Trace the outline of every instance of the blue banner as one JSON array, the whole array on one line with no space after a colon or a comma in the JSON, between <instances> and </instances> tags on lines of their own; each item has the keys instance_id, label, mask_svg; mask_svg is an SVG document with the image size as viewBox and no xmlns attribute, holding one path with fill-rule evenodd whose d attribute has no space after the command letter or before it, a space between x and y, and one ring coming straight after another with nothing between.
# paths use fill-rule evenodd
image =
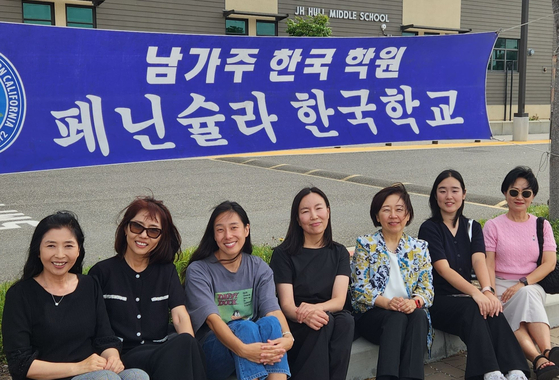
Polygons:
<instances>
[{"instance_id":1,"label":"blue banner","mask_svg":"<svg viewBox=\"0 0 559 380\"><path fill-rule=\"evenodd\" d=\"M264 151L399 141L490 138L490 132L485 103L485 84L488 61L497 33L417 37L333 38L218 36L164 34L94 30L0 23L0 173Z\"/></svg>"}]
</instances>

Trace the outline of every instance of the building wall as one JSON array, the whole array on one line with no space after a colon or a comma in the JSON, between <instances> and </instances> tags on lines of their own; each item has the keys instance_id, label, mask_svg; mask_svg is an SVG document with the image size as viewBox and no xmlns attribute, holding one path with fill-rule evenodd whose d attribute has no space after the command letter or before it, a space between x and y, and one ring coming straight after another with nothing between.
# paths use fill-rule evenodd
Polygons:
<instances>
[{"instance_id":1,"label":"building wall","mask_svg":"<svg viewBox=\"0 0 559 380\"><path fill-rule=\"evenodd\" d=\"M549 118L550 114L551 78L553 43L553 22L551 1L543 0L531 0L529 7L528 45L528 49L534 49L535 55L527 57L526 88L526 111L531 116L537 116L541 118ZM470 0L462 2L462 10L461 23L463 27L472 28L472 32L500 31L499 37L519 39L521 30L521 0L503 2L499 1ZM488 71L486 92L488 108L491 120L503 120L503 115L505 99L505 72ZM518 89L518 73L514 73L513 84L513 115L517 111ZM510 102L510 94L507 90L507 110Z\"/></svg>"},{"instance_id":2,"label":"building wall","mask_svg":"<svg viewBox=\"0 0 559 380\"><path fill-rule=\"evenodd\" d=\"M332 36L337 37L364 36L383 36L381 25L386 24L385 34L394 35L401 35L400 28L402 16L402 5L401 0L393 1L374 0L370 1L358 0L342 2L335 0L280 0L278 9L279 13L288 13L292 19L296 14L297 7L302 6L305 10L305 16L309 15L309 7L312 12L317 9L329 16L331 11L340 14L338 11L347 12L348 19L340 18L330 17L330 25L332 29ZM361 20L361 16L367 17L367 14L374 14L385 15L388 21L374 21ZM285 21L282 21L279 26L279 35L285 35L286 25Z\"/></svg>"},{"instance_id":3,"label":"building wall","mask_svg":"<svg viewBox=\"0 0 559 380\"><path fill-rule=\"evenodd\" d=\"M22 22L22 2L19 0L0 0L0 21L13 22Z\"/></svg>"}]
</instances>

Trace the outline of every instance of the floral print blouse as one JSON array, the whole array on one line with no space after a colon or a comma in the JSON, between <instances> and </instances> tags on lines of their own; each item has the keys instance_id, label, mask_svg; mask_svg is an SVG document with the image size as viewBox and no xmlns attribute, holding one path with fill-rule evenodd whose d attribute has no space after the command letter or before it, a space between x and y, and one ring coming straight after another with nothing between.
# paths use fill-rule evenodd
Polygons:
<instances>
[{"instance_id":1,"label":"floral print blouse","mask_svg":"<svg viewBox=\"0 0 559 380\"><path fill-rule=\"evenodd\" d=\"M358 237L354 254L351 261L352 279L351 283L352 305L355 312L362 313L373 308L377 297L383 294L389 279L390 267L389 253L382 233L379 229L376 233ZM432 305L434 294L431 259L428 250L428 243L422 240L416 239L404 233L395 252L398 258L400 273L403 279L409 299L416 295L423 298L425 310L429 318L427 308ZM431 346L433 335L431 326L428 338L428 346Z\"/></svg>"}]
</instances>

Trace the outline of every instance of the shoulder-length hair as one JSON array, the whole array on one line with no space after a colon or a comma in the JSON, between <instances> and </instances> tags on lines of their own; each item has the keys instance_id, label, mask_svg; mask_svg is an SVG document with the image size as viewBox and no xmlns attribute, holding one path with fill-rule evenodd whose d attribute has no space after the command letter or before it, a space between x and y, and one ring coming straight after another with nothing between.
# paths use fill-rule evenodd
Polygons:
<instances>
[{"instance_id":1,"label":"shoulder-length hair","mask_svg":"<svg viewBox=\"0 0 559 380\"><path fill-rule=\"evenodd\" d=\"M202 238L197 248L193 253L189 261L188 265L196 261L205 259L219 250L219 248L215 240L214 229L214 225L217 218L223 213L232 212L236 213L242 221L244 228L250 224L249 219L244 209L237 202L225 201L215 207L213 210ZM249 232L241 251L247 254L252 254L252 247L250 229Z\"/></svg>"},{"instance_id":2,"label":"shoulder-length hair","mask_svg":"<svg viewBox=\"0 0 559 380\"><path fill-rule=\"evenodd\" d=\"M284 250L290 255L294 255L300 252L304 244L304 232L299 223L299 207L303 198L312 193L317 194L322 197L329 211L328 223L323 234L322 243L324 247L332 248L334 243L332 233L330 203L325 193L316 187L305 187L297 193L292 203L290 217L290 221L284 241L277 247Z\"/></svg>"},{"instance_id":3,"label":"shoulder-length hair","mask_svg":"<svg viewBox=\"0 0 559 380\"><path fill-rule=\"evenodd\" d=\"M82 274L82 266L85 254L84 243L84 235L80 225L75 214L69 211L59 211L42 219L36 227L32 236L28 252L28 256L22 274L21 280L32 278L40 274L44 268L40 258L40 248L44 235L52 229L57 229L68 228L76 239L79 250L79 254L77 260L69 271L71 273Z\"/></svg>"},{"instance_id":4,"label":"shoulder-length hair","mask_svg":"<svg viewBox=\"0 0 559 380\"><path fill-rule=\"evenodd\" d=\"M443 220L439 205L437 199L437 189L439 184L445 179L450 177L455 178L459 182L463 192L465 193L466 189L465 184L463 178L459 172L455 170L451 169L447 169L440 173L436 178L430 193L429 202L430 209L432 215L431 220L438 222L443 222ZM463 199L461 207L457 211L454 219L453 220L453 226L456 226L457 220L463 215L463 211L465 203Z\"/></svg>"},{"instance_id":5,"label":"shoulder-length hair","mask_svg":"<svg viewBox=\"0 0 559 380\"><path fill-rule=\"evenodd\" d=\"M127 249L126 230L130 221L142 210L146 210L150 218L159 221L162 232L158 244L149 254L149 264L166 263L172 263L176 257L180 252L182 240L179 232L173 222L170 212L163 202L150 196L138 197L125 208L121 212L122 218L115 233L115 250L117 253L117 257L124 258Z\"/></svg>"},{"instance_id":6,"label":"shoulder-length hair","mask_svg":"<svg viewBox=\"0 0 559 380\"><path fill-rule=\"evenodd\" d=\"M384 188L379 191L373 198L371 205L370 212L370 216L372 220L375 227L380 227L381 225L380 221L378 220L377 216L387 198L392 195L398 195L404 203L406 210L406 214L409 215L409 219L406 224L407 227L412 221L414 217L414 212L410 197L405 187L402 183L397 183L390 186Z\"/></svg>"}]
</instances>

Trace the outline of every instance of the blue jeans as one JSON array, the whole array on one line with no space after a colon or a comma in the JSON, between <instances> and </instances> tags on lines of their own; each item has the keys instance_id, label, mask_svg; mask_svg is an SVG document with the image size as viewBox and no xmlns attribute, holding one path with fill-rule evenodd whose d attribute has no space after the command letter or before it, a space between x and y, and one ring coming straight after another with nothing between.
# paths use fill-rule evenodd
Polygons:
<instances>
[{"instance_id":1,"label":"blue jeans","mask_svg":"<svg viewBox=\"0 0 559 380\"><path fill-rule=\"evenodd\" d=\"M236 355L221 343L217 338L213 332L210 332L202 345L207 361L207 375L209 380L220 380L225 379L236 371L238 380L242 380L265 379L269 373L282 373L290 376L289 367L287 361L287 354L284 355L280 362L272 365L267 365L256 363ZM272 316L262 318L255 322L243 320L230 321L228 325L231 330L242 342L247 344L261 342L267 342L268 339L276 339L282 336L281 326L277 318Z\"/></svg>"},{"instance_id":2,"label":"blue jeans","mask_svg":"<svg viewBox=\"0 0 559 380\"><path fill-rule=\"evenodd\" d=\"M126 369L118 374L108 370L103 370L95 371L76 376L71 379L74 380L136 380L149 380L149 376L143 370L137 369Z\"/></svg>"}]
</instances>

